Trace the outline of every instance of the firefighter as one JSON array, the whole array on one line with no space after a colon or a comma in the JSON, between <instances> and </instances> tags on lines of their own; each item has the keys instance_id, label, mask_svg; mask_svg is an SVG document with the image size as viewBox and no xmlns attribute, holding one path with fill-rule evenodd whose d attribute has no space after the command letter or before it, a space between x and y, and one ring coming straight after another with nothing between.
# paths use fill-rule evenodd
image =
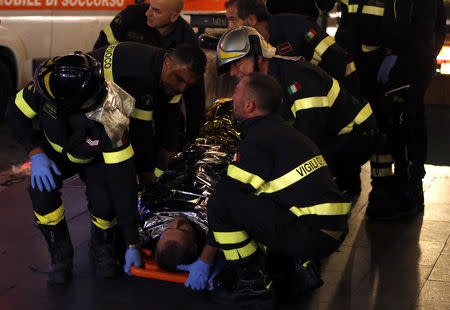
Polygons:
<instances>
[{"instance_id":1,"label":"firefighter","mask_svg":"<svg viewBox=\"0 0 450 310\"><path fill-rule=\"evenodd\" d=\"M134 153L126 130L129 120L127 116L132 110L134 100L112 83L106 83L102 75L101 64L87 54L76 53L65 56L49 59L39 66L32 81L14 97L8 108L7 119L12 136L23 145L31 160L31 185L28 189L32 202L36 223L47 241L51 259L51 267L48 277L49 284L63 284L71 281L73 261L73 248L64 214L65 210L61 198L61 190L64 179L78 173L85 184L89 211L92 218L90 252L96 267L97 274L104 277L115 277L121 272L116 249L118 226L128 247L125 254L125 271L129 271L131 265L140 266L138 226L136 177L133 161ZM33 129L32 122L36 117L41 125L38 131ZM101 113L105 116L101 118L94 117Z\"/></svg>"},{"instance_id":2,"label":"firefighter","mask_svg":"<svg viewBox=\"0 0 450 310\"><path fill-rule=\"evenodd\" d=\"M228 30L241 26L250 26L256 29L264 38L268 42L277 49L277 54L284 56L302 56L308 61L319 66L337 80L356 96L359 96L359 80L357 74L355 65L349 54L341 47L326 32L320 28L314 20L305 16L294 14L270 15L263 1L264 0L230 0L226 2L226 13L228 21Z\"/></svg>"},{"instance_id":3,"label":"firefighter","mask_svg":"<svg viewBox=\"0 0 450 310\"><path fill-rule=\"evenodd\" d=\"M214 268L205 263L213 261L210 256L203 253L215 253L210 249L217 247L221 249L228 265L237 277L232 283L215 289L213 293L217 301L234 302L271 297L272 291L271 280L265 268L263 249L271 256L279 255L285 258L286 272L282 282L284 289L292 289L293 294L301 294L321 286L323 282L314 262L332 254L339 246L344 238L347 230L347 215L350 210L351 203L346 200L333 181L325 160L314 143L288 124L276 113L282 100L283 93L275 78L259 73L252 73L241 79L233 96L233 118L238 121L243 137L233 161L228 167L226 176L221 179L208 203L208 223L210 235L207 239L208 244L198 261L191 265L189 278L195 278L200 283L206 283L209 277L215 276ZM286 264L288 259L292 259L292 264Z\"/></svg>"},{"instance_id":4,"label":"firefighter","mask_svg":"<svg viewBox=\"0 0 450 310\"><path fill-rule=\"evenodd\" d=\"M132 141L136 154L136 166L140 182L147 186L153 183L154 173L162 173L167 166L169 152L177 152L177 118L180 107L182 94L202 77L205 69L206 58L202 50L197 45L181 44L175 49L168 52L159 48L134 42L123 42L89 52L92 56L102 63L105 79L116 83L136 99L136 108L131 116L130 133ZM158 139L156 143L159 147L158 152L153 151L153 128L154 127ZM161 159L157 160L153 153L159 153ZM159 168L155 170L156 160ZM154 117L156 122L153 126Z\"/></svg>"},{"instance_id":5,"label":"firefighter","mask_svg":"<svg viewBox=\"0 0 450 310\"><path fill-rule=\"evenodd\" d=\"M130 5L116 16L109 25L102 30L98 39L93 48L96 49L115 44L119 42L128 41L136 42L158 47L164 49L173 49L182 44L187 44L198 45L197 37L192 28L180 15L184 5L184 0L151 0L150 3L145 3ZM183 108L178 111L178 126L179 135L187 142L193 142L197 136L198 132L204 121L205 101L205 91L203 75L197 82L197 83L184 92L181 105Z\"/></svg>"},{"instance_id":6,"label":"firefighter","mask_svg":"<svg viewBox=\"0 0 450 310\"><path fill-rule=\"evenodd\" d=\"M293 122L294 127L313 140L320 148L333 174L337 177L336 181L342 190L346 191L352 196L360 193L360 166L366 162L372 153L372 132L375 128L375 120L369 103L351 96L349 92L342 88L340 83L318 67L299 59L287 59L276 55L276 49L265 42L261 35L253 28L244 26L225 33L220 40L217 51L217 63L220 70L224 70L239 78L256 71L273 76L280 84L284 92L285 100L280 110L281 115L287 120Z\"/></svg>"},{"instance_id":7,"label":"firefighter","mask_svg":"<svg viewBox=\"0 0 450 310\"><path fill-rule=\"evenodd\" d=\"M114 18L109 25L102 30L94 46L95 49L125 41L129 41L138 42L160 47L164 49L173 48L182 43L186 43L197 44L197 38L192 28L180 15L184 5L184 0L152 0L148 3L144 3L129 5Z\"/></svg>"},{"instance_id":8,"label":"firefighter","mask_svg":"<svg viewBox=\"0 0 450 310\"><path fill-rule=\"evenodd\" d=\"M267 0L266 3L268 10L271 14L292 13L308 16L316 20L319 15L319 9L325 12L329 11L334 7L335 0L304 0L300 1L292 0L277 1L273 0Z\"/></svg>"},{"instance_id":9,"label":"firefighter","mask_svg":"<svg viewBox=\"0 0 450 310\"><path fill-rule=\"evenodd\" d=\"M372 171L372 185L373 189L369 197L369 203L366 215L373 219L391 219L403 216L414 215L424 210L424 200L422 182L425 172L424 166L426 158L427 141L424 108L424 100L425 92L435 73L436 58L445 40L445 32L446 18L442 0L398 2L387 0L384 4L380 30L381 44L381 52L384 57L380 63L376 77L381 86L382 94L381 103L377 110L377 117L382 130L387 137L387 143L383 151L374 156ZM391 168L394 163L395 169L394 175Z\"/></svg>"}]
</instances>

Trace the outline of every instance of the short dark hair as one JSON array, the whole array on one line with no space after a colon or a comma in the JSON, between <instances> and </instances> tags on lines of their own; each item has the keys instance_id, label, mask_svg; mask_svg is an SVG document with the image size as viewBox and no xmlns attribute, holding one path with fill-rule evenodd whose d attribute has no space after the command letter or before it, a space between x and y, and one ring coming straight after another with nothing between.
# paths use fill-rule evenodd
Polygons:
<instances>
[{"instance_id":1,"label":"short dark hair","mask_svg":"<svg viewBox=\"0 0 450 310\"><path fill-rule=\"evenodd\" d=\"M268 114L272 114L277 112L283 100L283 92L279 84L276 79L269 75L258 72L255 72L244 76L248 79L246 84L249 96L253 97L258 108L263 112Z\"/></svg>"},{"instance_id":2,"label":"short dark hair","mask_svg":"<svg viewBox=\"0 0 450 310\"><path fill-rule=\"evenodd\" d=\"M194 231L195 237L195 246L191 246L174 241L170 241L166 242L164 246L159 246L158 242L155 248L155 258L157 263L161 268L171 272L178 271L177 266L181 264L189 264L193 262L197 259L201 252L205 241L205 237L203 232L199 226L188 219L188 223L190 224Z\"/></svg>"},{"instance_id":3,"label":"short dark hair","mask_svg":"<svg viewBox=\"0 0 450 310\"><path fill-rule=\"evenodd\" d=\"M254 14L259 22L265 21L269 21L270 14L263 0L228 0L225 4L225 8L236 5L238 9L238 17L244 20L251 14Z\"/></svg>"},{"instance_id":4,"label":"short dark hair","mask_svg":"<svg viewBox=\"0 0 450 310\"><path fill-rule=\"evenodd\" d=\"M203 75L205 71L206 63L207 61L205 53L203 51L197 44L193 44L184 43L179 45L174 49L169 51L168 57L175 60L184 65L188 65L191 72L197 75Z\"/></svg>"}]
</instances>

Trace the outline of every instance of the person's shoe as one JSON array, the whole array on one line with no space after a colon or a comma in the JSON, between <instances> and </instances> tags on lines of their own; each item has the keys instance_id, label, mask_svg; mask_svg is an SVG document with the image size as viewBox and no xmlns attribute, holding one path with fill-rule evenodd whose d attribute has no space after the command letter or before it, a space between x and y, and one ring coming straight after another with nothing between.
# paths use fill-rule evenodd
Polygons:
<instances>
[{"instance_id":1,"label":"person's shoe","mask_svg":"<svg viewBox=\"0 0 450 310\"><path fill-rule=\"evenodd\" d=\"M292 282L294 296L307 294L320 287L324 284L323 280L321 278L320 272L318 266L311 260L304 262L296 259L295 266L295 270L293 284Z\"/></svg>"},{"instance_id":2,"label":"person's shoe","mask_svg":"<svg viewBox=\"0 0 450 310\"><path fill-rule=\"evenodd\" d=\"M117 260L116 247L116 237L117 232L115 227L105 230L101 229L94 225L91 225L90 255L94 262L96 270L96 275L106 278L113 278L121 274L122 270L121 266Z\"/></svg>"},{"instance_id":3,"label":"person's shoe","mask_svg":"<svg viewBox=\"0 0 450 310\"><path fill-rule=\"evenodd\" d=\"M225 283L220 287L217 288L212 291L211 296L214 301L218 303L231 304L231 303L248 304L271 301L272 297L272 281L258 265L248 263L230 267L234 270L235 276L231 283Z\"/></svg>"},{"instance_id":4,"label":"person's shoe","mask_svg":"<svg viewBox=\"0 0 450 310\"><path fill-rule=\"evenodd\" d=\"M38 224L39 228L47 241L49 252L51 256L51 265L48 276L48 285L57 285L66 284L70 282L72 278L73 258L73 248L67 226L66 222L64 219L56 225L46 225Z\"/></svg>"}]
</instances>

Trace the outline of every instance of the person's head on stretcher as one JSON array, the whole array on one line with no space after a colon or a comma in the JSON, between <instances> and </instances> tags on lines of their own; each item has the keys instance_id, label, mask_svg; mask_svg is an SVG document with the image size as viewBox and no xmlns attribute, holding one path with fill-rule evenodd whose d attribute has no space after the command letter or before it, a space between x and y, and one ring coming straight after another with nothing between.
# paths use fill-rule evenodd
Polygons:
<instances>
[{"instance_id":1,"label":"person's head on stretcher","mask_svg":"<svg viewBox=\"0 0 450 310\"><path fill-rule=\"evenodd\" d=\"M177 265L182 264L188 264L194 262L200 254L203 247L204 237L200 228L194 223L184 216L178 216L168 224L165 230L161 235L156 245L155 254L156 261L161 268L170 271L177 271Z\"/></svg>"}]
</instances>

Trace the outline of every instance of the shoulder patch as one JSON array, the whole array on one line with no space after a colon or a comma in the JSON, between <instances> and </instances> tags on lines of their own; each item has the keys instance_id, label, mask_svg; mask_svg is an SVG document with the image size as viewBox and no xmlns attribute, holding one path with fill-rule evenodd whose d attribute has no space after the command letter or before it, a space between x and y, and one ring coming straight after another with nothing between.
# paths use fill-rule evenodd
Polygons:
<instances>
[{"instance_id":1,"label":"shoulder patch","mask_svg":"<svg viewBox=\"0 0 450 310\"><path fill-rule=\"evenodd\" d=\"M293 49L290 43L291 42L286 42L277 46L277 50L280 55L283 55L288 53L292 51L293 51Z\"/></svg>"},{"instance_id":2,"label":"shoulder patch","mask_svg":"<svg viewBox=\"0 0 450 310\"><path fill-rule=\"evenodd\" d=\"M307 40L308 42L314 39L314 38L317 34L317 31L314 29L310 29L305 35L306 42Z\"/></svg>"}]
</instances>

